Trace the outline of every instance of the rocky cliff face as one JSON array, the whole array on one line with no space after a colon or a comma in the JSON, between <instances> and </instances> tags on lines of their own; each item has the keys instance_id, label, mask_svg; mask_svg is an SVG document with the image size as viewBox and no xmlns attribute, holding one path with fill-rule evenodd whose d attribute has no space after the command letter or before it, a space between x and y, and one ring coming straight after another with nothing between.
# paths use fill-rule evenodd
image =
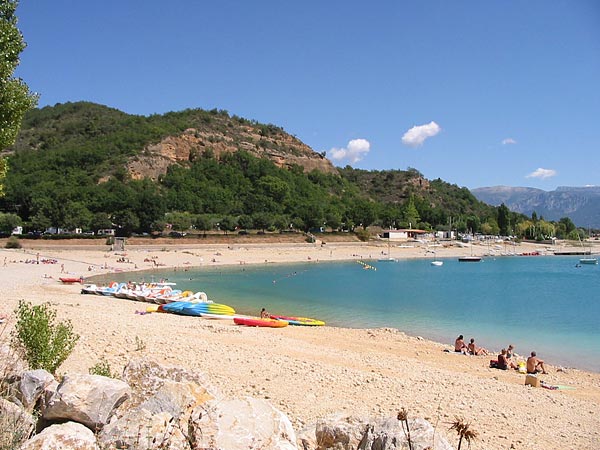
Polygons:
<instances>
[{"instance_id":1,"label":"rocky cliff face","mask_svg":"<svg viewBox=\"0 0 600 450\"><path fill-rule=\"evenodd\" d=\"M585 227L600 228L600 187L559 187L553 191L544 191L539 189L519 187L498 186L473 189L472 193L480 200L492 205L497 206L503 203L510 209L530 216L535 211L537 215L549 220L558 220L563 217L568 217L578 226Z\"/></svg>"},{"instance_id":2,"label":"rocky cliff face","mask_svg":"<svg viewBox=\"0 0 600 450\"><path fill-rule=\"evenodd\" d=\"M258 130L251 126L242 126L235 135L227 134L217 131L205 131L194 128L190 128L178 136L168 136L156 144L148 145L140 154L129 161L127 168L133 179L147 178L156 179L167 171L168 167L173 164L187 164L207 151L211 151L217 157L223 154L243 150L257 157L268 158L280 167L289 167L296 165L303 167L305 172L316 170L326 173L338 173L336 169L329 160L289 134L279 133L274 136L266 137L260 134Z\"/></svg>"}]
</instances>

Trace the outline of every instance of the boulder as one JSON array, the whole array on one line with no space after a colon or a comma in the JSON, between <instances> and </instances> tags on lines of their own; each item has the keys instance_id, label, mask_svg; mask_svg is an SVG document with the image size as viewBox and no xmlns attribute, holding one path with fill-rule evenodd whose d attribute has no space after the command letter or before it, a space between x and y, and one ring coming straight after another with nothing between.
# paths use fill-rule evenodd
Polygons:
<instances>
[{"instance_id":1,"label":"boulder","mask_svg":"<svg viewBox=\"0 0 600 450\"><path fill-rule=\"evenodd\" d=\"M86 450L99 450L94 434L90 429L78 423L72 422L52 425L46 428L34 437L26 442L21 446L20 450L65 450L69 449Z\"/></svg>"},{"instance_id":2,"label":"boulder","mask_svg":"<svg viewBox=\"0 0 600 450\"><path fill-rule=\"evenodd\" d=\"M408 439L403 429L400 421L395 418L373 419L365 419L340 415L334 415L319 421L314 425L306 427L299 435L298 441L301 448L309 448L319 450L333 449L338 450L394 450L402 448L408 448ZM425 420L417 418L408 420L413 450L422 450L430 448L434 450L453 450L453 448L443 436L437 433L431 424ZM314 436L310 435L314 430Z\"/></svg>"},{"instance_id":3,"label":"boulder","mask_svg":"<svg viewBox=\"0 0 600 450\"><path fill-rule=\"evenodd\" d=\"M55 421L74 421L82 424L95 431L100 429L106 424L116 408L120 405L130 396L131 390L126 382L98 375L89 375L75 374L66 376L42 408L42 418L50 422Z\"/></svg>"},{"instance_id":4,"label":"boulder","mask_svg":"<svg viewBox=\"0 0 600 450\"><path fill-rule=\"evenodd\" d=\"M127 403L127 407L137 407L156 394L167 380L178 382L192 382L201 387L205 390L207 394L216 399L222 398L222 394L215 388L211 384L206 374L200 372L188 370L184 368L173 366L164 366L150 360L142 358L129 361L123 372L123 380L131 386L132 390L132 396Z\"/></svg>"},{"instance_id":5,"label":"boulder","mask_svg":"<svg viewBox=\"0 0 600 450\"><path fill-rule=\"evenodd\" d=\"M205 403L212 401L212 396L194 382L187 381L179 382L168 380L162 380L162 384L158 383L158 390L138 406L131 408L125 408L123 413L118 412L103 429L99 436L100 443L107 445L138 447L140 442L163 446L159 448L180 449L189 449L187 438L189 427L190 417L194 408L206 408Z\"/></svg>"},{"instance_id":6,"label":"boulder","mask_svg":"<svg viewBox=\"0 0 600 450\"><path fill-rule=\"evenodd\" d=\"M132 410L128 410L119 418L114 417L106 424L98 435L98 441L102 448L161 448L173 450L189 450L190 448L187 437L179 427L173 417L167 412L152 413L144 409L138 408Z\"/></svg>"},{"instance_id":7,"label":"boulder","mask_svg":"<svg viewBox=\"0 0 600 450\"><path fill-rule=\"evenodd\" d=\"M20 444L28 439L35 427L35 420L33 416L20 406L0 397L0 448L18 448Z\"/></svg>"},{"instance_id":8,"label":"boulder","mask_svg":"<svg viewBox=\"0 0 600 450\"><path fill-rule=\"evenodd\" d=\"M244 399L236 399L214 402L211 409L198 411L193 414L192 429L190 438L194 448L215 448L233 450L251 449L272 450L297 450L295 432L288 418L282 413L265 400L248 397Z\"/></svg>"},{"instance_id":9,"label":"boulder","mask_svg":"<svg viewBox=\"0 0 600 450\"><path fill-rule=\"evenodd\" d=\"M37 369L24 372L21 377L19 385L18 397L24 407L28 410L32 410L48 386L52 385L55 381L53 375L42 369Z\"/></svg>"}]
</instances>

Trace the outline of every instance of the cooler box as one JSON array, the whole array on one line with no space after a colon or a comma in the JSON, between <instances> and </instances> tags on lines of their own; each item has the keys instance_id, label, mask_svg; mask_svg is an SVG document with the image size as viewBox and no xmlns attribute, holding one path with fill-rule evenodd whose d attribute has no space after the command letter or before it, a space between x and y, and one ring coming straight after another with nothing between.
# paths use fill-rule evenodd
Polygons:
<instances>
[{"instance_id":1,"label":"cooler box","mask_svg":"<svg viewBox=\"0 0 600 450\"><path fill-rule=\"evenodd\" d=\"M526 374L525 385L529 385L533 387L539 387L540 385L540 380L536 377L538 376L534 375L528 374L527 376Z\"/></svg>"}]
</instances>

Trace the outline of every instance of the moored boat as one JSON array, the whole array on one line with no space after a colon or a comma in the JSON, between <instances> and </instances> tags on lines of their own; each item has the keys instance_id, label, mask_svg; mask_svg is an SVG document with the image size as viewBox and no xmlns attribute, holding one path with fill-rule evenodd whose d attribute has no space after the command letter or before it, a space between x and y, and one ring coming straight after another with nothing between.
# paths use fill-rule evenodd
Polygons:
<instances>
[{"instance_id":1,"label":"moored boat","mask_svg":"<svg viewBox=\"0 0 600 450\"><path fill-rule=\"evenodd\" d=\"M462 256L464 257L459 257L458 260L460 262L477 262L481 261L482 258L477 256Z\"/></svg>"}]
</instances>

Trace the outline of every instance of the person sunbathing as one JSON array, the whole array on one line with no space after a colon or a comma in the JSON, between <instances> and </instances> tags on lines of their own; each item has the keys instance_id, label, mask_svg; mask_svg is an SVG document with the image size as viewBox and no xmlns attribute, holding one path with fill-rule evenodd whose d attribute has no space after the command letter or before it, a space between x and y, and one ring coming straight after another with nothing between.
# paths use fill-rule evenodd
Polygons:
<instances>
[{"instance_id":1,"label":"person sunbathing","mask_svg":"<svg viewBox=\"0 0 600 450\"><path fill-rule=\"evenodd\" d=\"M460 353L466 354L467 350L467 345L465 344L463 335L459 335L455 341L455 352Z\"/></svg>"},{"instance_id":2,"label":"person sunbathing","mask_svg":"<svg viewBox=\"0 0 600 450\"><path fill-rule=\"evenodd\" d=\"M497 368L500 369L504 370L508 370L510 368L515 369L519 368L508 358L507 354L507 350L503 348L501 351L500 355L498 355L497 364Z\"/></svg>"},{"instance_id":3,"label":"person sunbathing","mask_svg":"<svg viewBox=\"0 0 600 450\"><path fill-rule=\"evenodd\" d=\"M527 360L526 366L528 374L536 374L541 372L543 374L547 374L547 372L544 365L544 361L538 358L536 352L532 351L530 356Z\"/></svg>"},{"instance_id":4,"label":"person sunbathing","mask_svg":"<svg viewBox=\"0 0 600 450\"><path fill-rule=\"evenodd\" d=\"M484 355L488 355L489 353L487 349L480 347L475 346L475 342L474 338L470 338L470 343L467 345L469 354L476 356Z\"/></svg>"}]
</instances>

